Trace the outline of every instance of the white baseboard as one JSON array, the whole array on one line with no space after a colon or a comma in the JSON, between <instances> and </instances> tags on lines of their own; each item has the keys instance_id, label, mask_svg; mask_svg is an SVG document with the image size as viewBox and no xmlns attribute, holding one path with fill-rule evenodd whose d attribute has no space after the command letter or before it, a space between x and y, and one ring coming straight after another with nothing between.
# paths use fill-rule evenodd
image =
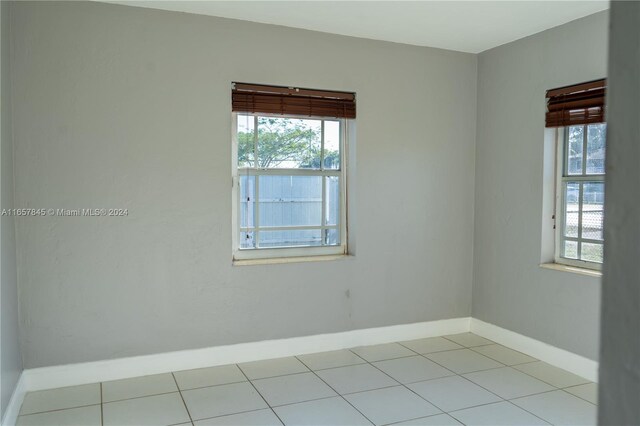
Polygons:
<instances>
[{"instance_id":1,"label":"white baseboard","mask_svg":"<svg viewBox=\"0 0 640 426\"><path fill-rule=\"evenodd\" d=\"M357 346L377 344L457 333L468 332L470 325L470 317L450 319L349 331L343 332L230 345L100 361L30 369L24 371L28 390L37 390L84 384L162 373L236 363L348 348Z\"/></svg>"},{"instance_id":2,"label":"white baseboard","mask_svg":"<svg viewBox=\"0 0 640 426\"><path fill-rule=\"evenodd\" d=\"M4 426L14 426L16 423L22 403L26 394L29 389L27 388L24 371L23 371L19 377L5 412L2 417L0 424Z\"/></svg>"},{"instance_id":3,"label":"white baseboard","mask_svg":"<svg viewBox=\"0 0 640 426\"><path fill-rule=\"evenodd\" d=\"M513 349L524 353L554 366L558 367L595 382L598 382L598 362L523 335L477 319L472 317L470 331L481 336Z\"/></svg>"},{"instance_id":4,"label":"white baseboard","mask_svg":"<svg viewBox=\"0 0 640 426\"><path fill-rule=\"evenodd\" d=\"M116 359L31 369L23 371L2 421L2 426L13 426L26 392L54 388L100 382L161 373L252 361L340 349L461 333L469 331L591 380L597 382L598 363L594 361L525 336L473 318L459 318L356 330L343 332L239 344Z\"/></svg>"}]
</instances>

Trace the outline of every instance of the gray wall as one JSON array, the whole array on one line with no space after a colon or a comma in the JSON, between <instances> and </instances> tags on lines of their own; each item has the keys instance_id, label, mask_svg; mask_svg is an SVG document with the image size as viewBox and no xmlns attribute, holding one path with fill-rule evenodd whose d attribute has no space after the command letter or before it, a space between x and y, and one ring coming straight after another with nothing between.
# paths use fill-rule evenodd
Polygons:
<instances>
[{"instance_id":1,"label":"gray wall","mask_svg":"<svg viewBox=\"0 0 640 426\"><path fill-rule=\"evenodd\" d=\"M366 40L231 20L96 3L22 2L13 5L13 78L16 205L43 208L129 208L127 218L24 218L17 221L22 340L26 368L175 350L466 316L471 313L476 73L475 55ZM237 267L231 266L231 145L230 82L241 81L357 91L358 100L356 177L353 204L358 245L355 257L344 261Z\"/></svg>"},{"instance_id":2,"label":"gray wall","mask_svg":"<svg viewBox=\"0 0 640 426\"><path fill-rule=\"evenodd\" d=\"M1 281L0 292L0 419L4 413L22 369L22 362L18 337L18 312L15 229L13 217L2 216L0 224L0 277ZM2 1L0 5L0 24L1 42L0 53L1 79L0 96L1 100L0 111L1 119L0 128L1 132L0 171L1 192L0 207L6 209L14 207L13 198L13 154L11 120L11 95L9 57L10 16L9 3Z\"/></svg>"},{"instance_id":3,"label":"gray wall","mask_svg":"<svg viewBox=\"0 0 640 426\"><path fill-rule=\"evenodd\" d=\"M640 177L640 77L640 3L615 1L612 3L609 69L610 73L608 99L609 111L607 162L605 238L606 257L603 276L602 339L600 371L599 414L599 425L640 425L640 320L640 245L640 200L638 196L638 184Z\"/></svg>"},{"instance_id":4,"label":"gray wall","mask_svg":"<svg viewBox=\"0 0 640 426\"><path fill-rule=\"evenodd\" d=\"M538 266L553 249L550 237L552 208L543 211L543 195L547 200L553 189L553 166L549 167L549 158L553 162L553 147L545 153L545 90L604 77L606 73L608 18L606 11L481 53L478 59L478 102L476 156L473 316L485 321L593 359L598 358L600 286L600 279L566 272L543 269ZM547 166L542 163L546 154Z\"/></svg>"}]
</instances>

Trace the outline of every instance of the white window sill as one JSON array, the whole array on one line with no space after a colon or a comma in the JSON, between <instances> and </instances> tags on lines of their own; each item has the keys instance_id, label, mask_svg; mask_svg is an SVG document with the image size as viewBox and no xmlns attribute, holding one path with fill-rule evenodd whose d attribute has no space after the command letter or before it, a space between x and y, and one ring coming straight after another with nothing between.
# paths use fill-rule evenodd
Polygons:
<instances>
[{"instance_id":1,"label":"white window sill","mask_svg":"<svg viewBox=\"0 0 640 426\"><path fill-rule=\"evenodd\" d=\"M273 258L251 259L233 260L233 266L248 266L255 265L278 264L309 262L335 261L338 260L346 260L355 258L355 256L346 254L341 254L337 255L329 255L307 256L287 257Z\"/></svg>"},{"instance_id":2,"label":"white window sill","mask_svg":"<svg viewBox=\"0 0 640 426\"><path fill-rule=\"evenodd\" d=\"M583 268L572 266L556 263L543 263L539 265L542 268L566 272L579 274L594 277L602 277L602 272L598 270Z\"/></svg>"}]
</instances>

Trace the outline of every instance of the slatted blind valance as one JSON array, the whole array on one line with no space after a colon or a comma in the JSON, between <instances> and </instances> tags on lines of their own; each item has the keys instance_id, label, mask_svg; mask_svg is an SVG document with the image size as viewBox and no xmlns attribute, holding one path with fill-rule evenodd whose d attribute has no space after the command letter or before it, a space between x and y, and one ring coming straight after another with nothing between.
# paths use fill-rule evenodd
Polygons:
<instances>
[{"instance_id":1,"label":"slatted blind valance","mask_svg":"<svg viewBox=\"0 0 640 426\"><path fill-rule=\"evenodd\" d=\"M239 83L234 83L232 91L232 110L236 112L310 116L319 117L344 118L352 119L356 117L355 93L316 90L308 89Z\"/></svg>"},{"instance_id":2,"label":"slatted blind valance","mask_svg":"<svg viewBox=\"0 0 640 426\"><path fill-rule=\"evenodd\" d=\"M593 81L565 87L548 90L546 94L547 100L546 127L562 127L566 126L605 122L605 107L606 79L601 79Z\"/></svg>"}]
</instances>

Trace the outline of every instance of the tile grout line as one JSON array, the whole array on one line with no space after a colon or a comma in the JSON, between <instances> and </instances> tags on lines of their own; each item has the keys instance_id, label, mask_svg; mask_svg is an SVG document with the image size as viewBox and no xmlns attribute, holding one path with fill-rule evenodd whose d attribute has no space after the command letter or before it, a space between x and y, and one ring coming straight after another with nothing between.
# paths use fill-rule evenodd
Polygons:
<instances>
[{"instance_id":1,"label":"tile grout line","mask_svg":"<svg viewBox=\"0 0 640 426\"><path fill-rule=\"evenodd\" d=\"M478 351L474 348L477 348L487 346L493 346L491 345L478 346L467 348L478 354L482 355L491 359L497 362L499 362L509 366L528 364L536 362L539 362L540 360L534 358L528 355L499 344L494 345L501 346L507 349L518 353L529 357L530 358L534 359L534 361L530 361L520 362L513 364L507 364L488 355Z\"/></svg>"},{"instance_id":2,"label":"tile grout line","mask_svg":"<svg viewBox=\"0 0 640 426\"><path fill-rule=\"evenodd\" d=\"M101 405L101 403L93 403L95 404L90 404L71 407L61 408L44 411L40 411L26 414L21 414L17 417L33 416L32 415L48 413L52 412L56 412L75 409L81 408L85 408L95 406Z\"/></svg>"},{"instance_id":3,"label":"tile grout line","mask_svg":"<svg viewBox=\"0 0 640 426\"><path fill-rule=\"evenodd\" d=\"M267 406L273 413L278 419L282 425L285 425L283 421L266 399L260 392L242 369L240 365L238 364L234 364L241 372L244 375L248 382L258 394L262 399Z\"/></svg>"},{"instance_id":4,"label":"tile grout line","mask_svg":"<svg viewBox=\"0 0 640 426\"><path fill-rule=\"evenodd\" d=\"M512 366L514 369L528 376L554 387L554 388L562 390L566 388L560 387L546 381L531 374L516 368ZM574 385L568 386L567 387L579 386L591 383L595 383L594 382L588 381L587 382ZM562 369L558 367L556 367L544 362L544 361L539 360L534 362L541 362L549 365L552 367L557 368L563 371L567 371ZM532 363L517 364L516 366L528 364L532 364L533 362L530 362ZM584 380L588 380L586 379L585 379L580 376L577 376ZM574 373L569 373L572 374Z\"/></svg>"},{"instance_id":5,"label":"tile grout line","mask_svg":"<svg viewBox=\"0 0 640 426\"><path fill-rule=\"evenodd\" d=\"M402 346L407 349L412 351L420 355L424 355L434 353L446 352L454 350L466 349L464 348L466 347L458 345L461 347L457 348L454 348L439 350L421 353L414 349L413 349L401 342L393 342ZM422 340L420 339L415 339L418 340ZM408 341L404 341L402 342L406 342Z\"/></svg>"},{"instance_id":6,"label":"tile grout line","mask_svg":"<svg viewBox=\"0 0 640 426\"><path fill-rule=\"evenodd\" d=\"M181 390L174 373L172 371L171 374L177 389L186 411L190 421L193 426L193 419L187 405Z\"/></svg>"},{"instance_id":7,"label":"tile grout line","mask_svg":"<svg viewBox=\"0 0 640 426\"><path fill-rule=\"evenodd\" d=\"M574 394L566 390L571 388L573 387L582 386L584 385L577 385L575 386L571 386L564 388L560 389L563 391L568 393L589 403L598 407L598 405L597 403L595 404L587 399L580 396Z\"/></svg>"},{"instance_id":8,"label":"tile grout line","mask_svg":"<svg viewBox=\"0 0 640 426\"><path fill-rule=\"evenodd\" d=\"M211 385L192 387L194 388L188 388L180 389L180 391L189 391L202 389L206 388L210 388L223 386L227 385L245 383L247 382L247 380L243 380L241 381L236 381L232 382L215 384Z\"/></svg>"},{"instance_id":9,"label":"tile grout line","mask_svg":"<svg viewBox=\"0 0 640 426\"><path fill-rule=\"evenodd\" d=\"M440 413L439 413L427 416L423 416L406 420L395 421L395 422L390 423L386 423L381 426L391 426L396 425L400 423L417 420L430 418L433 417L443 415L451 417L448 413L444 412ZM457 422L457 419L453 419L456 420Z\"/></svg>"},{"instance_id":10,"label":"tile grout line","mask_svg":"<svg viewBox=\"0 0 640 426\"><path fill-rule=\"evenodd\" d=\"M201 421L220 418L225 417L233 416L241 414L251 413L266 410L270 410L270 406L266 408L261 408L246 410L241 411L233 413L224 414L207 417L197 419L193 422L197 421L199 422ZM242 382L240 383L244 383L246 382Z\"/></svg>"},{"instance_id":11,"label":"tile grout line","mask_svg":"<svg viewBox=\"0 0 640 426\"><path fill-rule=\"evenodd\" d=\"M271 407L275 408L286 407L292 405L310 402L314 401L318 401L328 399L335 398L336 396L337 395L332 395L330 396L322 397L318 398L314 398L305 400L287 403L283 404L274 405Z\"/></svg>"},{"instance_id":12,"label":"tile grout line","mask_svg":"<svg viewBox=\"0 0 640 426\"><path fill-rule=\"evenodd\" d=\"M175 391L174 389L174 391L166 392L156 393L128 398L121 399L110 401L105 402L102 404L109 404L121 402L131 400L146 398L157 396L166 395L179 392L179 390ZM143 377L145 376L141 376L139 377ZM92 404L95 405L97 404Z\"/></svg>"},{"instance_id":13,"label":"tile grout line","mask_svg":"<svg viewBox=\"0 0 640 426\"><path fill-rule=\"evenodd\" d=\"M373 425L376 424L357 408L340 393L335 389L321 377L313 370L312 370L302 361L296 356L294 357L313 373L313 374L334 392L348 404L364 417L368 421ZM355 364L358 365L365 365L363 364ZM358 356L357 354L354 355ZM339 368L341 367L336 367Z\"/></svg>"}]
</instances>

